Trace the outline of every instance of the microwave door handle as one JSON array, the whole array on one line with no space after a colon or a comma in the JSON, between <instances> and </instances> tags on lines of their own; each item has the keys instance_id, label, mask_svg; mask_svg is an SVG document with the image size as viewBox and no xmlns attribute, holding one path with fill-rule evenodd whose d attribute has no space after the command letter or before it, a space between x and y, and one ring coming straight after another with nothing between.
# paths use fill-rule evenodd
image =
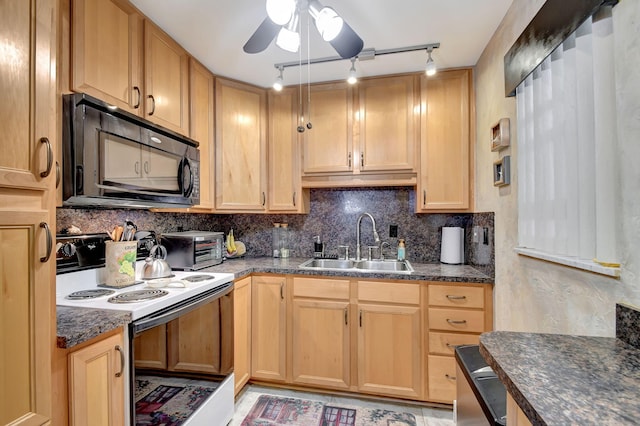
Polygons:
<instances>
[{"instance_id":1,"label":"microwave door handle","mask_svg":"<svg viewBox=\"0 0 640 426\"><path fill-rule=\"evenodd\" d=\"M188 167L189 175L189 185L187 188L183 188L183 197L189 197L193 191L194 181L194 173L192 169L189 160L184 157L180 163L178 174L179 186L182 187L184 180L184 172Z\"/></svg>"}]
</instances>

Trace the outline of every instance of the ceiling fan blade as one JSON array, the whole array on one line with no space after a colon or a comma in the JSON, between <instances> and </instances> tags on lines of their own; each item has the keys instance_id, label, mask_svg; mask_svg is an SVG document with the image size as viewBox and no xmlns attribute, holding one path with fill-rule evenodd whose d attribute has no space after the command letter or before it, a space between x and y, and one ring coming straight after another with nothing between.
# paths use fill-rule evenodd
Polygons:
<instances>
[{"instance_id":1,"label":"ceiling fan blade","mask_svg":"<svg viewBox=\"0 0 640 426\"><path fill-rule=\"evenodd\" d=\"M276 24L267 16L262 22L243 47L244 52L252 54L262 52L267 48L274 39L282 26Z\"/></svg>"},{"instance_id":2,"label":"ceiling fan blade","mask_svg":"<svg viewBox=\"0 0 640 426\"><path fill-rule=\"evenodd\" d=\"M363 45L363 41L353 29L344 21L343 27L337 37L329 42L343 59L349 59L357 55L362 51Z\"/></svg>"}]
</instances>

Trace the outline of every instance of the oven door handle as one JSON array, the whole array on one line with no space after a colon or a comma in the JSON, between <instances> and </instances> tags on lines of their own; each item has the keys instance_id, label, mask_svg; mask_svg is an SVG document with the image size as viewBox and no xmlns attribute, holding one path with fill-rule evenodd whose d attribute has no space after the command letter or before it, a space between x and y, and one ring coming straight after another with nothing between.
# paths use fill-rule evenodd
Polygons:
<instances>
[{"instance_id":1,"label":"oven door handle","mask_svg":"<svg viewBox=\"0 0 640 426\"><path fill-rule=\"evenodd\" d=\"M229 282L222 286L205 292L192 298L174 305L149 316L135 321L131 323L131 332L134 337L138 334L149 329L168 322L181 316L209 302L227 295L233 290L233 282Z\"/></svg>"}]
</instances>

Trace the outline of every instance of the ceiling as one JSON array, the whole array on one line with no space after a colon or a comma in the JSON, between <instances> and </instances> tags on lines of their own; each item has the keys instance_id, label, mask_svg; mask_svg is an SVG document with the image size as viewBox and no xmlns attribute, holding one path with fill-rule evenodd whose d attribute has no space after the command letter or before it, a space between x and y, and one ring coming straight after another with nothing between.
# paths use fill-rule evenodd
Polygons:
<instances>
[{"instance_id":1,"label":"ceiling","mask_svg":"<svg viewBox=\"0 0 640 426\"><path fill-rule=\"evenodd\" d=\"M312 22L307 36L307 13L301 16L301 54L283 51L272 43L263 53L247 54L241 48L266 16L265 0L131 0L144 14L155 22L215 74L239 80L263 87L270 87L278 74L273 64L279 63L305 61L309 58L337 57L337 52L320 37ZM440 42L440 46L432 55L439 68L448 68L475 65L483 50L511 4L512 0L320 0L323 5L333 7L364 41L364 49L391 49ZM355 62L359 77L418 71L424 70L427 54L425 50L378 56L372 60ZM351 64L347 59L333 62L286 68L283 75L285 85L295 85L300 83L339 80L345 79ZM308 56L307 41L310 47Z\"/></svg>"}]
</instances>

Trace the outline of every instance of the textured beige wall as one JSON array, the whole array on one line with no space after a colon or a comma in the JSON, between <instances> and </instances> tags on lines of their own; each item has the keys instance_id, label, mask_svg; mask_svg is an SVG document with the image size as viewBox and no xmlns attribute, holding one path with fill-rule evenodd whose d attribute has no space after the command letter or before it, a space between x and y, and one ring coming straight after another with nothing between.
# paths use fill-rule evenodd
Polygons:
<instances>
[{"instance_id":1,"label":"textured beige wall","mask_svg":"<svg viewBox=\"0 0 640 426\"><path fill-rule=\"evenodd\" d=\"M619 252L623 254L622 275L619 280L517 255L513 250L517 243L517 191L518 173L517 166L516 109L515 98L504 98L503 58L505 54L542 5L544 0L514 0L513 4L479 60L476 69L477 129L476 162L476 211L495 211L496 284L495 289L495 329L506 330L609 336L615 336L615 303L620 301L640 306L640 166L640 58L640 2L636 0L623 0L613 9L614 19L617 99L619 119L618 150L621 168L621 191L622 195ZM512 146L500 153L500 155L511 155L512 185L498 189L492 185L492 165L500 156L490 150L490 128L501 117L510 117L512 129Z\"/></svg>"}]
</instances>

